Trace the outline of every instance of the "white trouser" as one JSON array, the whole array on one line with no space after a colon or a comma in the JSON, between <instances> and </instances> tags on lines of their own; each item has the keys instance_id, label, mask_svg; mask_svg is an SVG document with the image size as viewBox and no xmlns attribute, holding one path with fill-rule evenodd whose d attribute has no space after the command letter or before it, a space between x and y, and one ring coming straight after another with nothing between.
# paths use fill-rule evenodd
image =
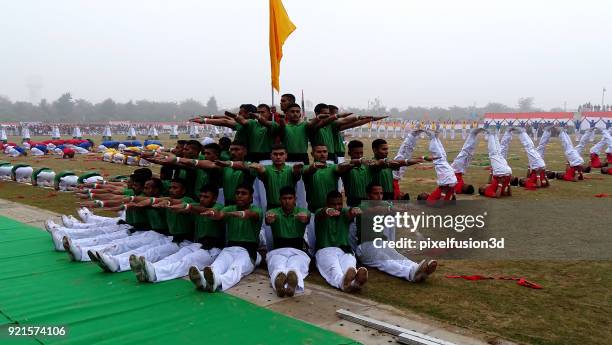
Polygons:
<instances>
[{"instance_id":1,"label":"white trouser","mask_svg":"<svg viewBox=\"0 0 612 345\"><path fill-rule=\"evenodd\" d=\"M411 159L420 132L412 131L406 135L406 137L400 146L394 160L402 160ZM393 178L397 180L401 180L407 170L407 166L403 166L396 170L392 170Z\"/></svg>"},{"instance_id":2,"label":"white trouser","mask_svg":"<svg viewBox=\"0 0 612 345\"><path fill-rule=\"evenodd\" d=\"M364 265L375 268L396 277L402 278L413 282L415 273L418 267L418 264L408 259L392 248L378 248L374 247L373 242L369 241L359 245L356 250L356 254L359 259Z\"/></svg>"},{"instance_id":3,"label":"white trouser","mask_svg":"<svg viewBox=\"0 0 612 345\"><path fill-rule=\"evenodd\" d=\"M243 277L249 274L254 270L255 266L245 248L234 246L225 248L221 251L214 261L210 266L214 274L215 279L220 285L222 290L224 291L236 285L241 279ZM259 253L258 255L258 261L260 261Z\"/></svg>"},{"instance_id":4,"label":"white trouser","mask_svg":"<svg viewBox=\"0 0 612 345\"><path fill-rule=\"evenodd\" d=\"M190 245L183 247L175 253L153 264L155 270L156 282L166 281L182 277L187 275L191 266L194 266L201 270L205 267L211 265L222 250L215 248L208 250L201 249L201 243L195 243Z\"/></svg>"},{"instance_id":5,"label":"white trouser","mask_svg":"<svg viewBox=\"0 0 612 345\"><path fill-rule=\"evenodd\" d=\"M89 241L108 235L102 235L96 238L76 240L72 242L76 249L76 250L80 251L80 261L91 261L87 253L89 250L102 251L110 255L116 255L153 243L161 244L172 240L165 236L153 231L147 231L143 232L137 232L130 236L120 237L107 241L104 239L103 243L93 243Z\"/></svg>"},{"instance_id":6,"label":"white trouser","mask_svg":"<svg viewBox=\"0 0 612 345\"><path fill-rule=\"evenodd\" d=\"M272 286L274 290L275 288L274 280L279 273L287 274L290 271L294 271L298 278L298 283L296 293L302 293L304 290L304 279L307 277L309 268L310 260L309 256L301 250L293 248L278 248L267 253L266 260Z\"/></svg>"},{"instance_id":7,"label":"white trouser","mask_svg":"<svg viewBox=\"0 0 612 345\"><path fill-rule=\"evenodd\" d=\"M264 186L263 182L258 178L256 178L253 184L254 191L253 200L253 204L265 210L267 205L265 184ZM273 161L269 160L261 160L259 164L266 165L271 165Z\"/></svg>"},{"instance_id":8,"label":"white trouser","mask_svg":"<svg viewBox=\"0 0 612 345\"><path fill-rule=\"evenodd\" d=\"M15 175L17 183L18 182L24 183L25 182L31 182L31 176L33 172L33 168L31 167L20 167L15 170Z\"/></svg>"},{"instance_id":9,"label":"white trouser","mask_svg":"<svg viewBox=\"0 0 612 345\"><path fill-rule=\"evenodd\" d=\"M72 229L94 229L102 227L107 228L105 227L109 227L118 226L117 222L121 219L117 218L108 218L108 220L102 221L97 223L91 222L93 223L83 223L75 221L72 224L69 228Z\"/></svg>"},{"instance_id":10,"label":"white trouser","mask_svg":"<svg viewBox=\"0 0 612 345\"><path fill-rule=\"evenodd\" d=\"M546 147L552 136L551 127L548 127L543 130L542 137L541 135L537 148L536 146L536 150L542 159L544 159L546 148Z\"/></svg>"},{"instance_id":11,"label":"white trouser","mask_svg":"<svg viewBox=\"0 0 612 345\"><path fill-rule=\"evenodd\" d=\"M603 138L596 144L592 146L590 150L590 154L599 154L607 144L606 139L605 137L601 137Z\"/></svg>"},{"instance_id":12,"label":"white trouser","mask_svg":"<svg viewBox=\"0 0 612 345\"><path fill-rule=\"evenodd\" d=\"M304 240L305 240L308 246L308 250L311 255L314 255L315 251L316 243L315 220L315 217L314 215L310 217L310 221L306 228L304 236Z\"/></svg>"},{"instance_id":13,"label":"white trouser","mask_svg":"<svg viewBox=\"0 0 612 345\"><path fill-rule=\"evenodd\" d=\"M354 255L345 253L344 251L336 247L329 247L321 249L316 252L316 265L322 277L331 285L339 289L342 288L344 276L349 268L356 268L356 259Z\"/></svg>"},{"instance_id":14,"label":"white trouser","mask_svg":"<svg viewBox=\"0 0 612 345\"><path fill-rule=\"evenodd\" d=\"M474 132L471 132L465 141L463 146L461 150L454 160L451 164L452 169L453 168L455 173L464 173L472 160L476 147L478 143L477 136Z\"/></svg>"},{"instance_id":15,"label":"white trouser","mask_svg":"<svg viewBox=\"0 0 612 345\"><path fill-rule=\"evenodd\" d=\"M219 188L218 192L217 203L224 205L225 203L224 195L223 193L223 189L221 188Z\"/></svg>"},{"instance_id":16,"label":"white trouser","mask_svg":"<svg viewBox=\"0 0 612 345\"><path fill-rule=\"evenodd\" d=\"M108 255L113 259L117 261L119 268L117 272L122 272L130 269L129 259L131 255L141 256L145 257L147 261L154 263L162 259L175 253L179 250L179 246L176 243L172 242L168 238L168 241L154 241L151 243L129 251L116 255ZM107 254L105 250L104 248L104 254Z\"/></svg>"},{"instance_id":17,"label":"white trouser","mask_svg":"<svg viewBox=\"0 0 612 345\"><path fill-rule=\"evenodd\" d=\"M489 157L491 164L491 171L494 176L512 175L512 171L508 164L506 160L501 153L501 147L497 137L494 133L490 133L488 137L488 147ZM522 133L526 136L526 133Z\"/></svg>"},{"instance_id":18,"label":"white trouser","mask_svg":"<svg viewBox=\"0 0 612 345\"><path fill-rule=\"evenodd\" d=\"M55 172L49 171L43 171L37 175L36 180L37 185L42 186L48 187L53 185L53 181L55 176Z\"/></svg>"},{"instance_id":19,"label":"white trouser","mask_svg":"<svg viewBox=\"0 0 612 345\"><path fill-rule=\"evenodd\" d=\"M530 169L534 170L539 169L545 168L545 163L544 161L536 150L533 142L526 132L522 131L519 135L519 138L527 154Z\"/></svg>"},{"instance_id":20,"label":"white trouser","mask_svg":"<svg viewBox=\"0 0 612 345\"><path fill-rule=\"evenodd\" d=\"M439 186L453 186L458 182L453 169L448 162L447 159L446 153L443 146L439 140L435 135L432 135L430 142L429 149L432 155L437 158L433 162L437 177L437 182Z\"/></svg>"},{"instance_id":21,"label":"white trouser","mask_svg":"<svg viewBox=\"0 0 612 345\"><path fill-rule=\"evenodd\" d=\"M306 208L307 210L308 204L307 206L306 196L305 185L303 180L300 176L300 180L296 183L296 190L297 206L301 208ZM303 164L303 162L286 162L287 166L292 166L299 163L299 164Z\"/></svg>"},{"instance_id":22,"label":"white trouser","mask_svg":"<svg viewBox=\"0 0 612 345\"><path fill-rule=\"evenodd\" d=\"M120 231L126 232L130 227L129 225L110 225L108 226L97 227L91 228L84 228L80 229L76 228L70 228L60 227L55 230L70 238L71 240L75 240L87 238L93 238L97 236L105 234L109 234Z\"/></svg>"},{"instance_id":23,"label":"white trouser","mask_svg":"<svg viewBox=\"0 0 612 345\"><path fill-rule=\"evenodd\" d=\"M344 193L344 189L342 179L338 179L338 191L342 193ZM345 157L337 157L337 164L340 164L345 162Z\"/></svg>"},{"instance_id":24,"label":"white trouser","mask_svg":"<svg viewBox=\"0 0 612 345\"><path fill-rule=\"evenodd\" d=\"M559 138L563 147L565 156L571 167L581 165L585 162L581 156L573 145L569 136L565 131L560 131ZM583 140L581 138L581 143Z\"/></svg>"}]
</instances>

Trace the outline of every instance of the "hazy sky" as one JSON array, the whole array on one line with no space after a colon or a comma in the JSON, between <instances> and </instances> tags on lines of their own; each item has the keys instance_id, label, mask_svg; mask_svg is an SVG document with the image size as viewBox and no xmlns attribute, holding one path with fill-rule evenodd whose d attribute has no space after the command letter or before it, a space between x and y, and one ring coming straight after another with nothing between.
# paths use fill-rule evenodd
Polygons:
<instances>
[{"instance_id":1,"label":"hazy sky","mask_svg":"<svg viewBox=\"0 0 612 345\"><path fill-rule=\"evenodd\" d=\"M607 86L606 104L612 101L612 0L435 0L284 0L285 7L297 28L285 45L281 73L281 91L299 94L303 88L307 100L365 107L377 95L387 107L424 106L481 105L493 100L515 106L518 97L534 96L536 105L545 108L567 105L570 109L586 101L601 103L602 87ZM29 100L28 80L41 79L43 97L52 100L67 90L76 98L83 98L98 102L109 96L119 101L145 99L175 101L192 98L204 101L213 94L222 106L270 101L270 78L268 40L268 0L114 1L55 1L0 0L0 94L15 100Z\"/></svg>"}]
</instances>

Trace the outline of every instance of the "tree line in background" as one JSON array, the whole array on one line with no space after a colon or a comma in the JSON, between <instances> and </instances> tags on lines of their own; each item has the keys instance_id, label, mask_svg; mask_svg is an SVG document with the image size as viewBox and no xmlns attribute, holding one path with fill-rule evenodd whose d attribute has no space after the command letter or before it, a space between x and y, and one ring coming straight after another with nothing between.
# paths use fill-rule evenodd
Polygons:
<instances>
[{"instance_id":1,"label":"tree line in background","mask_svg":"<svg viewBox=\"0 0 612 345\"><path fill-rule=\"evenodd\" d=\"M0 120L7 121L76 122L84 123L105 120L160 121L181 121L200 114L219 114L219 110L214 96L210 97L205 104L193 99L188 99L178 102L161 102L145 100L131 101L124 103L117 102L110 98L95 104L84 99L74 99L70 93L64 93L57 100L50 102L44 99L37 105L28 102L18 101L12 102L8 97L0 96ZM357 114L380 115L390 115L391 117L432 120L469 120L478 118L488 112L518 112L543 111L534 106L534 99L529 97L519 99L516 107L512 107L499 103L489 103L483 107L467 107L453 106L448 108L438 107L409 107L405 109L393 108L388 108L377 98L372 102L368 102L368 109L349 107L342 110ZM312 110L313 102L306 101L307 108ZM560 108L554 108L549 111L564 111ZM238 105L234 109L227 110L237 110Z\"/></svg>"}]
</instances>

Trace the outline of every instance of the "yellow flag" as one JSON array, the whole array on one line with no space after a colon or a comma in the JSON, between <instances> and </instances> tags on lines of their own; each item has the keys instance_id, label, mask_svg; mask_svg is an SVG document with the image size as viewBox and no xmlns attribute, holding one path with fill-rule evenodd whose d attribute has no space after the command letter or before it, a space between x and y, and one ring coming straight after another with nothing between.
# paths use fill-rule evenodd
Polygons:
<instances>
[{"instance_id":1,"label":"yellow flag","mask_svg":"<svg viewBox=\"0 0 612 345\"><path fill-rule=\"evenodd\" d=\"M296 28L289 18L281 0L270 0L270 39L269 46L270 50L271 74L272 87L280 92L279 80L280 70L280 63L283 55L282 52L282 46L288 37Z\"/></svg>"}]
</instances>

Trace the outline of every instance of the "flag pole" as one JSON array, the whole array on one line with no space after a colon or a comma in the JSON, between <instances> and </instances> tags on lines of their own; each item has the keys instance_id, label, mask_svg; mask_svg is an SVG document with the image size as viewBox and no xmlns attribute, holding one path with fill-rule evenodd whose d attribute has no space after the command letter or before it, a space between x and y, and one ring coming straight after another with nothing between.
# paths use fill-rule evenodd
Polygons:
<instances>
[{"instance_id":1,"label":"flag pole","mask_svg":"<svg viewBox=\"0 0 612 345\"><path fill-rule=\"evenodd\" d=\"M274 88L275 87L271 86L271 105L269 106L273 107L274 105Z\"/></svg>"}]
</instances>

